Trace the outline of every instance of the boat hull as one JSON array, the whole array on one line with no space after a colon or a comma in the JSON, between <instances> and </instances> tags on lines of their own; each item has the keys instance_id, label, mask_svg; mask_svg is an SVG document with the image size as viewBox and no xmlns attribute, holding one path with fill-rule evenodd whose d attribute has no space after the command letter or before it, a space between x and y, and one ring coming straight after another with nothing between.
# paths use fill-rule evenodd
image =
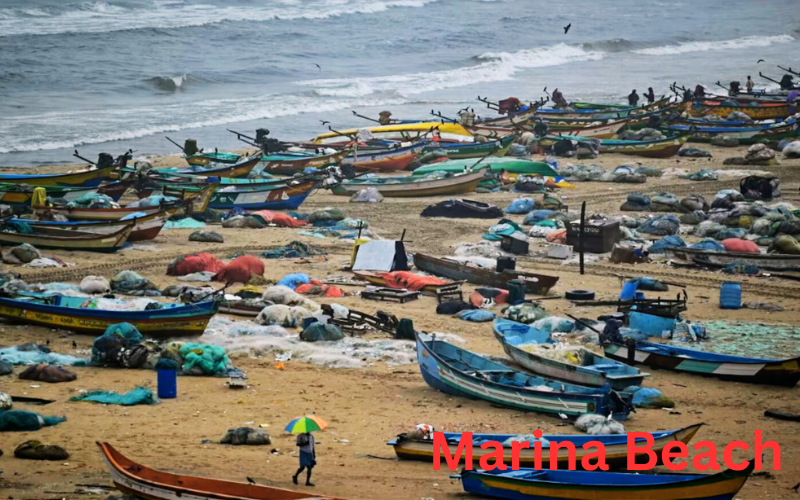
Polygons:
<instances>
[{"instance_id":1,"label":"boat hull","mask_svg":"<svg viewBox=\"0 0 800 500\"><path fill-rule=\"evenodd\" d=\"M247 158L240 162L220 167L202 170L198 171L190 169L177 170L178 174L198 175L207 177L212 176L216 177L237 178L247 177L254 168L258 165L261 160L260 154ZM170 173L166 170L165 174Z\"/></svg>"},{"instance_id":2,"label":"boat hull","mask_svg":"<svg viewBox=\"0 0 800 500\"><path fill-rule=\"evenodd\" d=\"M341 164L348 164L354 166L357 171L370 172L391 172L406 169L417 157L425 147L425 143L399 149L374 152L364 152L360 153L357 151L341 160Z\"/></svg>"},{"instance_id":3,"label":"boat hull","mask_svg":"<svg viewBox=\"0 0 800 500\"><path fill-rule=\"evenodd\" d=\"M75 231L41 227L34 234L16 233L0 231L0 243L7 245L18 245L26 243L38 248L109 253L116 252L125 244L133 228L133 224L129 223L113 233L107 234L97 234Z\"/></svg>"},{"instance_id":4,"label":"boat hull","mask_svg":"<svg viewBox=\"0 0 800 500\"><path fill-rule=\"evenodd\" d=\"M227 209L240 208L246 210L291 210L299 208L305 200L317 186L317 182L310 182L291 186L285 186L260 190L252 189L239 192L216 191L212 196L208 206L214 209Z\"/></svg>"},{"instance_id":5,"label":"boat hull","mask_svg":"<svg viewBox=\"0 0 800 500\"><path fill-rule=\"evenodd\" d=\"M375 187L385 197L417 197L460 194L470 193L476 190L479 183L484 179L486 174L483 169L476 172L458 175L439 179L395 184L357 183L344 182L331 188L332 194L342 196L350 196L367 187Z\"/></svg>"},{"instance_id":6,"label":"boat hull","mask_svg":"<svg viewBox=\"0 0 800 500\"><path fill-rule=\"evenodd\" d=\"M800 271L800 256L791 254L756 254L733 252L715 252L685 248L669 248L665 253L668 259L679 261L690 264L713 267L725 267L733 263L739 263L756 266L761 269L773 271Z\"/></svg>"},{"instance_id":7,"label":"boat hull","mask_svg":"<svg viewBox=\"0 0 800 500\"><path fill-rule=\"evenodd\" d=\"M128 221L94 222L87 223L75 222L60 222L42 221L26 219L17 219L17 221L24 222L35 228L38 227L46 227L98 234L108 234L113 233L124 227L132 222L135 224L127 240L129 242L145 241L153 239L157 237L170 215L172 211L163 211L152 215Z\"/></svg>"},{"instance_id":8,"label":"boat hull","mask_svg":"<svg viewBox=\"0 0 800 500\"><path fill-rule=\"evenodd\" d=\"M303 171L307 168L320 168L338 164L350 154L350 150L348 149L327 155L307 157L303 157L296 159L289 159L270 161L265 161L263 171L271 174L286 175L293 175Z\"/></svg>"},{"instance_id":9,"label":"boat hull","mask_svg":"<svg viewBox=\"0 0 800 500\"><path fill-rule=\"evenodd\" d=\"M727 116L731 113L736 112L741 112L749 116L755 120L782 119L789 117L791 115L790 106L782 103L768 104L761 106L726 106L714 101L706 101L698 105L693 102L688 103L686 110L692 116L703 116L712 113L719 116Z\"/></svg>"},{"instance_id":10,"label":"boat hull","mask_svg":"<svg viewBox=\"0 0 800 500\"><path fill-rule=\"evenodd\" d=\"M429 145L424 148L420 154L424 155L429 152L445 153L449 159L459 159L480 158L489 155L500 157L504 156L517 136L512 133L498 140L482 143L478 142L474 143Z\"/></svg>"},{"instance_id":11,"label":"boat hull","mask_svg":"<svg viewBox=\"0 0 800 500\"><path fill-rule=\"evenodd\" d=\"M120 166L115 165L99 169L63 174L44 175L38 174L0 174L0 183L24 184L32 186L51 186L74 187L94 187L98 186L103 182L111 179L112 173Z\"/></svg>"}]
</instances>

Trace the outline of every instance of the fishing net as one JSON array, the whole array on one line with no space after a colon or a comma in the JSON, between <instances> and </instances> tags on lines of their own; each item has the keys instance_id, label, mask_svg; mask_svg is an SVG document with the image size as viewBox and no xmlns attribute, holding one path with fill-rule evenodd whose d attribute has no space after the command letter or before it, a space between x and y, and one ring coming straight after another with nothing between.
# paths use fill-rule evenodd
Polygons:
<instances>
[{"instance_id":1,"label":"fishing net","mask_svg":"<svg viewBox=\"0 0 800 500\"><path fill-rule=\"evenodd\" d=\"M23 345L8 347L0 349L0 360L13 365L46 364L76 366L86 366L88 359L51 352L46 346L41 346L34 344L23 344Z\"/></svg>"},{"instance_id":2,"label":"fishing net","mask_svg":"<svg viewBox=\"0 0 800 500\"><path fill-rule=\"evenodd\" d=\"M33 412L18 410L10 410L8 411L0 412L0 431L33 431L38 430L43 427L56 425L67 420L66 417L47 416L43 416Z\"/></svg>"},{"instance_id":3,"label":"fishing net","mask_svg":"<svg viewBox=\"0 0 800 500\"><path fill-rule=\"evenodd\" d=\"M155 404L158 402L150 388L138 387L124 394L120 394L111 391L95 390L89 391L77 396L70 398L70 401L85 401L106 404L110 404L126 406L131 406L144 404L147 405Z\"/></svg>"}]
</instances>

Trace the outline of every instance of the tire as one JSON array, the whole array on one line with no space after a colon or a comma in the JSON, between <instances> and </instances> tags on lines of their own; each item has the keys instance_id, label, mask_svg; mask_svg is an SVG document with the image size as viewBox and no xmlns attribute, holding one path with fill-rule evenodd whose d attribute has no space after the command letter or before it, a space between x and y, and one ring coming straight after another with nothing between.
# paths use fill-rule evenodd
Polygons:
<instances>
[{"instance_id":1,"label":"tire","mask_svg":"<svg viewBox=\"0 0 800 500\"><path fill-rule=\"evenodd\" d=\"M565 299L576 301L595 300L595 292L587 290L570 290L565 293Z\"/></svg>"}]
</instances>

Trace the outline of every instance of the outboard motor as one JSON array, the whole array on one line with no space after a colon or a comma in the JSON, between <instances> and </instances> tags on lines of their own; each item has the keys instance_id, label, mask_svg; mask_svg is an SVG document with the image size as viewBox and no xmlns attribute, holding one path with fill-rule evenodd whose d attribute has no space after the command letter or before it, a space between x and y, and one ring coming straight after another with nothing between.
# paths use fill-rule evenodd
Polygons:
<instances>
[{"instance_id":1,"label":"outboard motor","mask_svg":"<svg viewBox=\"0 0 800 500\"><path fill-rule=\"evenodd\" d=\"M185 155L190 156L195 154L199 152L197 145L197 141L194 139L186 139L185 141L183 150Z\"/></svg>"},{"instance_id":2,"label":"outboard motor","mask_svg":"<svg viewBox=\"0 0 800 500\"><path fill-rule=\"evenodd\" d=\"M98 169L106 168L114 165L114 161L113 157L107 153L100 153L98 156L98 160L96 165Z\"/></svg>"},{"instance_id":3,"label":"outboard motor","mask_svg":"<svg viewBox=\"0 0 800 500\"><path fill-rule=\"evenodd\" d=\"M260 128L256 130L256 134L255 141L257 144L261 144L268 138L266 137L270 134L270 130L264 128Z\"/></svg>"},{"instance_id":4,"label":"outboard motor","mask_svg":"<svg viewBox=\"0 0 800 500\"><path fill-rule=\"evenodd\" d=\"M388 125L392 123L392 121L391 117L392 113L389 111L381 111L379 114L379 119L378 121L380 125Z\"/></svg>"},{"instance_id":5,"label":"outboard motor","mask_svg":"<svg viewBox=\"0 0 800 500\"><path fill-rule=\"evenodd\" d=\"M740 89L740 82L736 81L731 81L729 85L729 96L736 96L741 92Z\"/></svg>"},{"instance_id":6,"label":"outboard motor","mask_svg":"<svg viewBox=\"0 0 800 500\"><path fill-rule=\"evenodd\" d=\"M780 82L780 88L783 90L789 90L793 89L794 85L793 84L793 76L788 74L785 74L782 78Z\"/></svg>"}]
</instances>

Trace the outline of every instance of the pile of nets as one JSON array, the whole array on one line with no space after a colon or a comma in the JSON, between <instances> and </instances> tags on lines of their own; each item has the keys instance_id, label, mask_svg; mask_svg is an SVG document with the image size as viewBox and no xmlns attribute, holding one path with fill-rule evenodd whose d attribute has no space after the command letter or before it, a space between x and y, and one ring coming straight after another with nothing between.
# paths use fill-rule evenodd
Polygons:
<instances>
[{"instance_id":1,"label":"pile of nets","mask_svg":"<svg viewBox=\"0 0 800 500\"><path fill-rule=\"evenodd\" d=\"M136 296L161 296L160 290L151 281L143 277L139 274L130 270L125 270L117 274L110 282L111 289L116 292Z\"/></svg>"},{"instance_id":2,"label":"pile of nets","mask_svg":"<svg viewBox=\"0 0 800 500\"><path fill-rule=\"evenodd\" d=\"M150 405L158 403L158 400L150 389L143 387L138 387L121 395L112 391L95 390L83 392L81 395L70 398L70 401L85 401L103 404L110 404L126 406L143 405Z\"/></svg>"},{"instance_id":3,"label":"pile of nets","mask_svg":"<svg viewBox=\"0 0 800 500\"><path fill-rule=\"evenodd\" d=\"M206 224L191 217L188 217L177 220L168 220L164 225L163 229L167 230L174 229L200 229L206 227Z\"/></svg>"},{"instance_id":4,"label":"pile of nets","mask_svg":"<svg viewBox=\"0 0 800 500\"><path fill-rule=\"evenodd\" d=\"M584 414L577 419L574 424L575 428L590 435L624 434L625 430L624 425L614 420L609 420L606 416L595 414Z\"/></svg>"},{"instance_id":5,"label":"pile of nets","mask_svg":"<svg viewBox=\"0 0 800 500\"><path fill-rule=\"evenodd\" d=\"M182 375L201 375L224 376L232 366L224 348L216 345L191 342L184 343L174 342L166 345L161 352L161 358L175 361L181 368Z\"/></svg>"},{"instance_id":6,"label":"pile of nets","mask_svg":"<svg viewBox=\"0 0 800 500\"><path fill-rule=\"evenodd\" d=\"M9 410L0 412L0 432L9 431L17 431L22 432L35 431L47 426L53 426L65 421L67 417L43 416L34 412L19 410Z\"/></svg>"},{"instance_id":7,"label":"pile of nets","mask_svg":"<svg viewBox=\"0 0 800 500\"><path fill-rule=\"evenodd\" d=\"M104 334L94 340L92 348L92 363L101 366L111 366L125 368L140 368L146 363L149 351L142 343L143 337L134 325L125 322L111 325L107 328Z\"/></svg>"},{"instance_id":8,"label":"pile of nets","mask_svg":"<svg viewBox=\"0 0 800 500\"><path fill-rule=\"evenodd\" d=\"M326 251L318 247L299 241L293 241L284 246L274 249L266 250L259 255L263 258L271 259L282 258L296 258L307 257L317 255L327 255Z\"/></svg>"},{"instance_id":9,"label":"pile of nets","mask_svg":"<svg viewBox=\"0 0 800 500\"><path fill-rule=\"evenodd\" d=\"M228 264L215 275L214 280L218 282L229 283L247 283L254 276L263 276L265 269L264 263L257 257L250 255L243 255L236 258Z\"/></svg>"},{"instance_id":10,"label":"pile of nets","mask_svg":"<svg viewBox=\"0 0 800 500\"><path fill-rule=\"evenodd\" d=\"M281 227L295 228L305 226L306 222L295 218L290 215L267 210L260 210L251 214L252 217L261 221L266 225L272 224Z\"/></svg>"},{"instance_id":11,"label":"pile of nets","mask_svg":"<svg viewBox=\"0 0 800 500\"><path fill-rule=\"evenodd\" d=\"M53 353L49 347L31 343L8 347L0 349L0 360L13 365L45 364L75 366L87 366L87 359L63 354Z\"/></svg>"},{"instance_id":12,"label":"pile of nets","mask_svg":"<svg viewBox=\"0 0 800 500\"><path fill-rule=\"evenodd\" d=\"M106 195L92 192L82 195L73 201L71 201L66 205L70 208L119 208L120 206L113 199Z\"/></svg>"},{"instance_id":13,"label":"pile of nets","mask_svg":"<svg viewBox=\"0 0 800 500\"><path fill-rule=\"evenodd\" d=\"M194 273L206 271L217 273L226 265L210 253L193 253L176 259L168 265L167 272L167 276L183 276Z\"/></svg>"}]
</instances>

